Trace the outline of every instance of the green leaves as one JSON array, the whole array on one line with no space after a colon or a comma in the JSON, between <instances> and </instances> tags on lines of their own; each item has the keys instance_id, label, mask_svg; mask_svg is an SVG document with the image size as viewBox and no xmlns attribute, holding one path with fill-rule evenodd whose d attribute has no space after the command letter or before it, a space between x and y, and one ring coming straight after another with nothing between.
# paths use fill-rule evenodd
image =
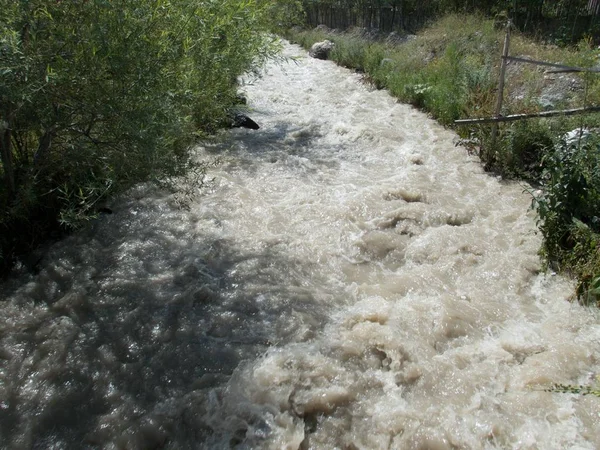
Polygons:
<instances>
[{"instance_id":1,"label":"green leaves","mask_svg":"<svg viewBox=\"0 0 600 450\"><path fill-rule=\"evenodd\" d=\"M547 392L561 393L585 395L592 395L596 397L600 397L600 376L596 376L595 383L592 385L576 385L554 384L551 388L544 390Z\"/></svg>"},{"instance_id":2,"label":"green leaves","mask_svg":"<svg viewBox=\"0 0 600 450\"><path fill-rule=\"evenodd\" d=\"M598 168L600 161L600 144L597 137L585 136L575 142L564 142L544 158L543 188L545 192L533 200L539 217L538 226L544 238L543 254L549 263L558 264L560 268L577 275L579 281L577 292L579 299L587 304L598 303L600 296L600 254L597 249L600 238L600 220L598 216L600 209L600 178Z\"/></svg>"},{"instance_id":3,"label":"green leaves","mask_svg":"<svg viewBox=\"0 0 600 450\"><path fill-rule=\"evenodd\" d=\"M94 205L106 195L140 181L177 174L198 134L215 131L225 121L227 111L235 102L237 76L256 68L277 50L273 40L266 32L271 21L269 14L272 3L266 0L239 1L235 0L77 0L49 2L42 0L0 0L0 122L6 122L10 131L9 144L3 146L6 162L0 168L16 181L16 189L8 189L8 180L0 185L0 210L21 210L13 216L41 215L36 209L47 209L43 216L59 217L63 225L74 226L93 211ZM18 203L19 190L35 193L36 202ZM0 238L3 249L8 244Z\"/></svg>"}]
</instances>

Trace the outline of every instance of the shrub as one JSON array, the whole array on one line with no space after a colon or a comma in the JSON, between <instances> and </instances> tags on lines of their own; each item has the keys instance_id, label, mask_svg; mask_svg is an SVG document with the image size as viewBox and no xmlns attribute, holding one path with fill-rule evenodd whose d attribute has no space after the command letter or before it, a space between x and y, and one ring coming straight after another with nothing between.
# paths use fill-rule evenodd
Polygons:
<instances>
[{"instance_id":1,"label":"shrub","mask_svg":"<svg viewBox=\"0 0 600 450\"><path fill-rule=\"evenodd\" d=\"M50 230L77 227L92 216L98 204L109 194L143 180L176 175L187 165L188 150L198 136L215 130L227 122L228 111L236 101L236 80L239 75L256 67L275 50L274 39L263 32L269 24L272 2L261 0L242 2L231 0L116 0L26 1L0 0L0 150L4 182L0 186L0 245L5 266L18 253L27 250Z\"/></svg>"},{"instance_id":2,"label":"shrub","mask_svg":"<svg viewBox=\"0 0 600 450\"><path fill-rule=\"evenodd\" d=\"M365 71L366 54L368 53L369 49L368 43L361 42L358 38L350 37L346 37L339 39L335 39L335 46L330 56L332 60L344 67L351 68L362 72Z\"/></svg>"},{"instance_id":3,"label":"shrub","mask_svg":"<svg viewBox=\"0 0 600 450\"><path fill-rule=\"evenodd\" d=\"M513 177L527 179L533 181L539 180L542 173L544 157L548 151L553 151L554 143L552 134L547 124L540 121L532 120L513 122L504 133L502 145L500 147L500 155L497 159L497 163L501 172L508 176ZM550 158L545 162L550 163Z\"/></svg>"},{"instance_id":4,"label":"shrub","mask_svg":"<svg viewBox=\"0 0 600 450\"><path fill-rule=\"evenodd\" d=\"M600 274L600 258L598 245L600 228L600 141L597 137L590 137L572 142L564 141L544 158L544 166L543 181L544 193L533 200L539 216L538 225L544 237L543 254L548 262L560 269L574 273L579 279L578 293L580 297L593 295L597 297L597 287L595 281Z\"/></svg>"}]
</instances>

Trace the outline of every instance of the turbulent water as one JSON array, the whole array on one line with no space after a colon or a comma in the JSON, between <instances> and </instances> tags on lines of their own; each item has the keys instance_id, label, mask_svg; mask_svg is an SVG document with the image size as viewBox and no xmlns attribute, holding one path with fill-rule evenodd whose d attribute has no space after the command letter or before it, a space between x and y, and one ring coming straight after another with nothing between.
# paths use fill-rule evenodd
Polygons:
<instances>
[{"instance_id":1,"label":"turbulent water","mask_svg":"<svg viewBox=\"0 0 600 450\"><path fill-rule=\"evenodd\" d=\"M597 312L567 301L574 285L560 277L541 274L534 214L529 209L531 197L522 185L502 182L484 173L476 160L453 143L455 136L419 112L362 83L359 76L328 62L310 59L298 47L286 46L287 62L271 66L263 77L244 86L260 131L235 130L219 144L198 148L199 159L215 163L208 173L209 183L181 209L182 198L142 185L109 206L115 213L101 217L88 230L55 245L43 260L40 273L2 285L0 336L0 446L9 449L421 449L600 449L600 398L544 391L554 384L591 384L600 370L600 328Z\"/></svg>"}]
</instances>

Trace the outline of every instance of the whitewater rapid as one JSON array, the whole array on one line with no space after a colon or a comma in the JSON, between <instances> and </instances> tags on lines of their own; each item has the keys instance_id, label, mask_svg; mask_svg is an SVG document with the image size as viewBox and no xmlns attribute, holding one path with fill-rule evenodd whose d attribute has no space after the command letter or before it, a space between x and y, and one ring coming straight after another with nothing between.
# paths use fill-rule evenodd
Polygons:
<instances>
[{"instance_id":1,"label":"whitewater rapid","mask_svg":"<svg viewBox=\"0 0 600 450\"><path fill-rule=\"evenodd\" d=\"M363 83L360 75L326 62L309 58L299 47L285 44L286 61L270 64L262 78L247 78L243 87L259 131L235 130L197 149L197 159L210 163L205 187L185 199L145 184L108 204L114 214L102 216L85 230L51 247L38 273L6 282L0 289L0 446L9 449L379 449L600 449L600 398L546 391L554 384L591 384L600 372L600 328L598 311L568 301L574 284L560 276L542 273L538 252L540 241L526 185L502 181L485 173L476 159L454 143L456 135L414 109Z\"/></svg>"}]
</instances>

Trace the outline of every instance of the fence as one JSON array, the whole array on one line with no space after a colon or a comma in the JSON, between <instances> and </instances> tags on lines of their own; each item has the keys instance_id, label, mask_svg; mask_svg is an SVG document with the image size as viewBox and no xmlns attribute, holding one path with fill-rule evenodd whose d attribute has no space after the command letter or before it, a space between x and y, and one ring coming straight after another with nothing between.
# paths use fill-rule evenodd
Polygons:
<instances>
[{"instance_id":1,"label":"fence","mask_svg":"<svg viewBox=\"0 0 600 450\"><path fill-rule=\"evenodd\" d=\"M432 12L426 11L413 12L407 15L400 7L385 5L380 7L366 6L359 8L347 8L331 5L315 3L310 5L305 5L306 21L309 26L315 27L322 24L330 28L346 30L352 27L361 27L369 29L376 29L382 32L387 32L403 30L417 30L424 26L431 17Z\"/></svg>"},{"instance_id":2,"label":"fence","mask_svg":"<svg viewBox=\"0 0 600 450\"><path fill-rule=\"evenodd\" d=\"M522 120L532 118L537 118L564 115L572 115L600 111L600 106L585 106L571 109L546 111L524 114L501 115L503 100L506 71L508 61L550 67L554 69L546 72L548 73L589 72L596 73L600 73L600 68L581 68L517 57L509 56L510 46L510 39L512 23L509 20L506 27L506 35L504 43L501 67L499 79L497 101L494 117L462 119L457 120L453 123L460 125L493 123L492 128L491 148L494 149L497 133L497 123L504 122Z\"/></svg>"}]
</instances>

